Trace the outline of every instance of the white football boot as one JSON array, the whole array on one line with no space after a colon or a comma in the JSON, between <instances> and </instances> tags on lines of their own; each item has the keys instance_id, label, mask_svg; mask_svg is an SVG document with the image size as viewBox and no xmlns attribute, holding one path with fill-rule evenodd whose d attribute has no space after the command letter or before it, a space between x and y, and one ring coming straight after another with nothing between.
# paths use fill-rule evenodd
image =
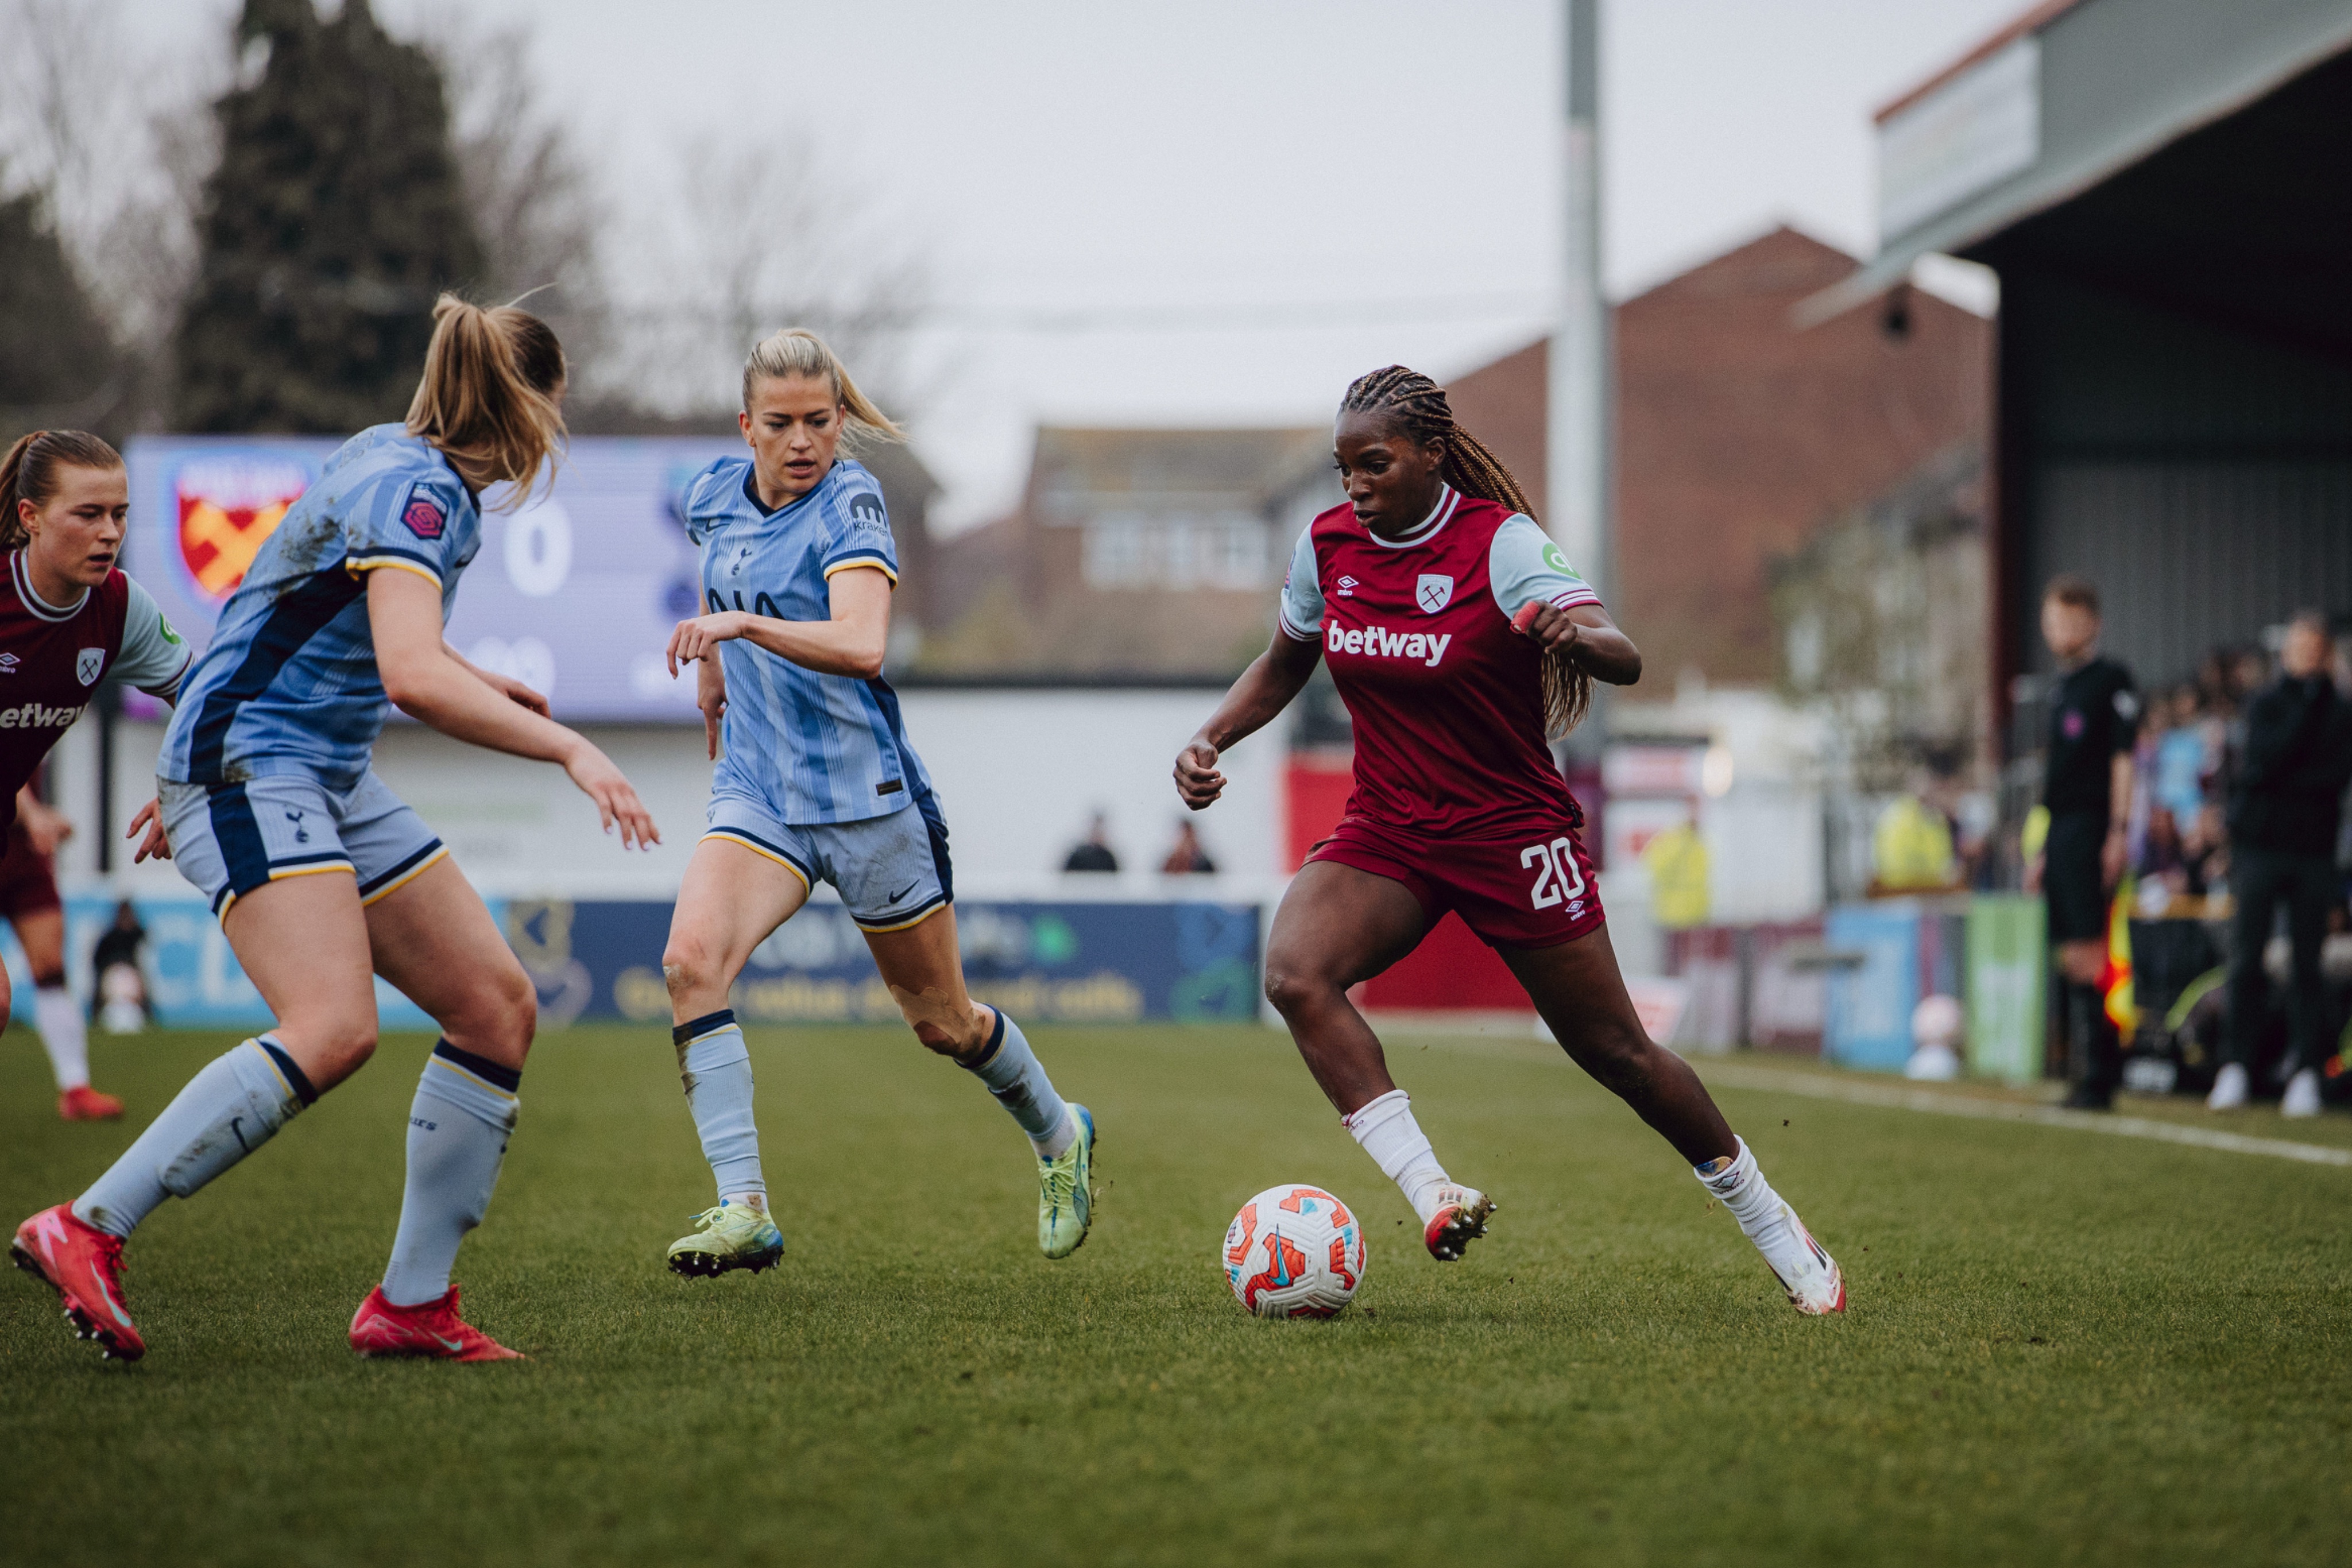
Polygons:
<instances>
[{"instance_id":1,"label":"white football boot","mask_svg":"<svg viewBox=\"0 0 2352 1568\"><path fill-rule=\"evenodd\" d=\"M1804 1226L1795 1212L1765 1181L1749 1149L1741 1139L1738 1156L1729 1166L1712 1176L1694 1173L1709 1192L1724 1204L1761 1254L1790 1301L1801 1313L1816 1316L1845 1311L1846 1291L1839 1266Z\"/></svg>"},{"instance_id":2,"label":"white football boot","mask_svg":"<svg viewBox=\"0 0 2352 1568\"><path fill-rule=\"evenodd\" d=\"M2247 1103L2249 1092L2248 1074L2242 1063L2231 1062L2221 1067L2205 1104L2209 1111L2219 1112L2236 1110L2243 1107Z\"/></svg>"},{"instance_id":3,"label":"white football boot","mask_svg":"<svg viewBox=\"0 0 2352 1568\"><path fill-rule=\"evenodd\" d=\"M2305 1067L2292 1077L2285 1088L2281 1105L2281 1116L2292 1119L2314 1118L2321 1115L2322 1104L2319 1077L2315 1070Z\"/></svg>"},{"instance_id":4,"label":"white football boot","mask_svg":"<svg viewBox=\"0 0 2352 1568\"><path fill-rule=\"evenodd\" d=\"M1488 1219L1498 1206L1480 1191L1448 1183L1435 1194L1435 1206L1425 1226L1424 1242L1432 1257L1440 1263L1459 1260L1470 1241L1485 1237Z\"/></svg>"}]
</instances>

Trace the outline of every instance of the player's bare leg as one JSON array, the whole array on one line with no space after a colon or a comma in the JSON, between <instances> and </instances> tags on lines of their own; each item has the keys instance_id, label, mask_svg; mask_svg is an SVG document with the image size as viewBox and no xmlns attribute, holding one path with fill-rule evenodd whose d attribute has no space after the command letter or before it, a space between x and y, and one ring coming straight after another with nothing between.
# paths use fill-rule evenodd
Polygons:
<instances>
[{"instance_id":1,"label":"player's bare leg","mask_svg":"<svg viewBox=\"0 0 2352 1568\"><path fill-rule=\"evenodd\" d=\"M1571 1060L1624 1101L1686 1159L1704 1186L1721 1199L1764 1257L1793 1304L1808 1314L1843 1310L1845 1291L1838 1267L1763 1177L1746 1145L1734 1134L1689 1063L1650 1040L1638 1019L1603 925L1584 937L1548 948L1498 950Z\"/></svg>"},{"instance_id":2,"label":"player's bare leg","mask_svg":"<svg viewBox=\"0 0 2352 1568\"><path fill-rule=\"evenodd\" d=\"M1424 1244L1439 1261L1457 1260L1468 1242L1481 1236L1496 1205L1483 1194L1452 1182L1412 1115L1409 1100L1390 1077L1381 1042L1346 993L1350 987L1381 973L1411 952L1427 928L1426 915L1411 891L1396 881L1333 862L1310 862L1294 878L1276 915L1267 953L1266 994L1285 1019L1310 1071L1359 1143L1404 1194L1424 1228Z\"/></svg>"},{"instance_id":3,"label":"player's bare leg","mask_svg":"<svg viewBox=\"0 0 2352 1568\"><path fill-rule=\"evenodd\" d=\"M1016 1023L1002 1011L976 1002L968 994L961 962L953 906L947 904L903 930L865 934L877 967L909 1027L927 1048L971 1071L1029 1137L1039 1168L1038 1242L1048 1259L1066 1258L1082 1244L1090 1231L1093 1191L1091 1176L1095 1131L1092 1114L1085 1106L1063 1102Z\"/></svg>"},{"instance_id":4,"label":"player's bare leg","mask_svg":"<svg viewBox=\"0 0 2352 1568\"><path fill-rule=\"evenodd\" d=\"M672 1270L689 1277L710 1277L740 1269L756 1272L772 1266L782 1256L782 1235L770 1216L753 1106L753 1080L749 1053L727 998L751 950L803 907L810 889L795 872L781 862L731 840L711 837L698 843L682 883L662 964L673 1011L673 1040L687 1098L717 1186L719 1203L696 1216L696 1231L673 1242L666 1257Z\"/></svg>"}]
</instances>

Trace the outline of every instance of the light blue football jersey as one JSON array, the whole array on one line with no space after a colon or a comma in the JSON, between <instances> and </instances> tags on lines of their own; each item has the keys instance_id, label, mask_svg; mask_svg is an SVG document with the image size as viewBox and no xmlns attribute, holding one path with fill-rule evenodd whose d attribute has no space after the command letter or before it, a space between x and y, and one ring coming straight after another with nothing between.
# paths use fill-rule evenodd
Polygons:
<instances>
[{"instance_id":1,"label":"light blue football jersey","mask_svg":"<svg viewBox=\"0 0 2352 1568\"><path fill-rule=\"evenodd\" d=\"M185 677L157 767L163 779L205 784L301 771L347 789L363 776L390 706L375 660L366 601L367 572L382 569L409 570L439 585L445 622L461 574L480 546L480 513L476 500L438 450L394 423L364 430L338 450L264 544L224 609L209 645Z\"/></svg>"},{"instance_id":2,"label":"light blue football jersey","mask_svg":"<svg viewBox=\"0 0 2352 1568\"><path fill-rule=\"evenodd\" d=\"M746 795L792 826L861 821L898 811L930 793L929 777L907 737L898 699L887 681L812 672L740 638L720 644L729 704L720 727L724 755L714 777L713 792ZM701 548L704 599L710 612L735 610L791 621L830 620L829 578L839 570L872 567L898 580L898 560L881 488L870 472L854 461L839 458L814 489L772 513L758 502L748 457L715 461L688 489L688 535Z\"/></svg>"}]
</instances>

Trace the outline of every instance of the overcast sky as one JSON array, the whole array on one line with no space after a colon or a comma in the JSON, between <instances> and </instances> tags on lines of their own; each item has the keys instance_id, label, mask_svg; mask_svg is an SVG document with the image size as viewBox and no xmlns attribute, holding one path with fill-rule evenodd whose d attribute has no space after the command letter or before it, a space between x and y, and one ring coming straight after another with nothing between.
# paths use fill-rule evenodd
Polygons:
<instances>
[{"instance_id":1,"label":"overcast sky","mask_svg":"<svg viewBox=\"0 0 2352 1568\"><path fill-rule=\"evenodd\" d=\"M882 0L819 5L734 0L471 0L469 13L532 26L542 87L570 115L618 204L677 177L677 147L699 133L757 139L814 131L832 176L861 192L929 262L939 320L909 348L926 399L913 422L919 451L949 486L942 520L953 526L995 516L1018 492L1035 423L1322 423L1353 374L1396 360L1448 378L1542 334L1559 252L1560 0L1207 0L1149 6L1122 0ZM2024 0L1603 0L1605 277L1621 298L1784 220L1860 256L1875 246L1869 112L2011 17ZM129 0L151 47L214 47L231 1ZM377 14L397 32L446 0L376 0Z\"/></svg>"}]
</instances>

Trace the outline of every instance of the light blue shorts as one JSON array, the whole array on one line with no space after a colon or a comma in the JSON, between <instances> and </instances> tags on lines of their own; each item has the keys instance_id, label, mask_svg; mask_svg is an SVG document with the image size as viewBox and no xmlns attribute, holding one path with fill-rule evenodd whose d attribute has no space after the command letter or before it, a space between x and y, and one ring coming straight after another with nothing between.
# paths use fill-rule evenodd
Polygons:
<instances>
[{"instance_id":1,"label":"light blue shorts","mask_svg":"<svg viewBox=\"0 0 2352 1568\"><path fill-rule=\"evenodd\" d=\"M857 821L799 826L785 824L763 803L734 793L715 794L709 804L707 838L731 841L787 867L810 892L820 879L835 887L853 920L866 932L887 932L911 927L952 901L952 874L947 831L933 794L926 793L895 813Z\"/></svg>"},{"instance_id":2,"label":"light blue shorts","mask_svg":"<svg viewBox=\"0 0 2352 1568\"><path fill-rule=\"evenodd\" d=\"M352 789L338 792L312 775L282 773L220 786L159 780L159 802L174 862L184 877L205 894L217 915L242 894L277 879L336 871L355 874L362 904L373 903L404 884L446 853L446 845L371 769Z\"/></svg>"}]
</instances>

